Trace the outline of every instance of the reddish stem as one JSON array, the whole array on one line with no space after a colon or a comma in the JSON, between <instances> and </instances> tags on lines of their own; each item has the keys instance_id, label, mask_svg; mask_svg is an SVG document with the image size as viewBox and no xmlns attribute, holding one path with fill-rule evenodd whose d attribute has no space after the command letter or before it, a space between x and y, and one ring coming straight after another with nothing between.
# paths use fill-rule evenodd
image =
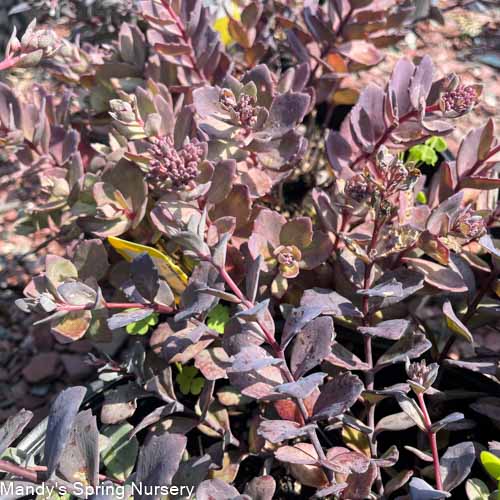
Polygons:
<instances>
[{"instance_id":1,"label":"reddish stem","mask_svg":"<svg viewBox=\"0 0 500 500\"><path fill-rule=\"evenodd\" d=\"M17 64L21 58L20 56L8 56L2 61L0 61L0 71L6 70L9 69Z\"/></svg>"},{"instance_id":2,"label":"reddish stem","mask_svg":"<svg viewBox=\"0 0 500 500\"><path fill-rule=\"evenodd\" d=\"M432 453L434 470L436 483L436 488L439 490L443 490L443 486L440 467L438 450L437 446L436 433L432 431L432 423L429 416L426 405L423 393L418 393L417 396L419 404L421 410L423 415L427 433Z\"/></svg>"},{"instance_id":3,"label":"reddish stem","mask_svg":"<svg viewBox=\"0 0 500 500\"><path fill-rule=\"evenodd\" d=\"M296 381L287 364L284 351L276 341L272 333L261 320L256 321L263 332L267 342L271 347L276 357L283 359L282 368L283 372L288 382L294 382ZM248 308L252 308L256 305L246 297L238 286L231 277L224 267L216 265L210 257L205 256L201 256L202 259L212 263L217 269L227 285L231 290L241 301L244 306ZM325 460L326 457L320 442L314 429L309 432L310 439L320 460ZM302 398L294 398L305 423L309 420L309 415ZM329 469L324 470L331 482L334 478L333 472Z\"/></svg>"},{"instance_id":4,"label":"reddish stem","mask_svg":"<svg viewBox=\"0 0 500 500\"><path fill-rule=\"evenodd\" d=\"M127 309L131 308L138 309L147 309L151 308L155 310L155 312L168 314L173 312L175 308L158 304L129 303L119 303L105 302L104 304L106 309ZM62 304L58 304L57 310L62 311L66 311L70 312L88 310L93 309L93 305L78 305Z\"/></svg>"},{"instance_id":5,"label":"reddish stem","mask_svg":"<svg viewBox=\"0 0 500 500\"><path fill-rule=\"evenodd\" d=\"M162 4L172 18L176 26L180 33L181 38L184 40L185 44L190 47L190 53L188 56L192 66L195 72L202 82L206 81L206 77L204 76L203 71L198 68L194 55L194 50L190 39L187 34L183 23L170 4L168 0L161 0Z\"/></svg>"}]
</instances>

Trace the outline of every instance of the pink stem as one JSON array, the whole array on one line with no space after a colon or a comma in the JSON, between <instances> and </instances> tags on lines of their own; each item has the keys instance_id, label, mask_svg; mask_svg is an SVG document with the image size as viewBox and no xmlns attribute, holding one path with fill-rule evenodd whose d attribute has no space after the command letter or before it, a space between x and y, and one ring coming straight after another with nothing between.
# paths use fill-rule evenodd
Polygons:
<instances>
[{"instance_id":1,"label":"pink stem","mask_svg":"<svg viewBox=\"0 0 500 500\"><path fill-rule=\"evenodd\" d=\"M2 61L0 61L0 71L2 71L10 68L14 66L18 63L21 58L20 56L16 56L12 57L13 56L8 56Z\"/></svg>"},{"instance_id":2,"label":"pink stem","mask_svg":"<svg viewBox=\"0 0 500 500\"><path fill-rule=\"evenodd\" d=\"M443 490L443 486L440 467L438 450L437 446L436 433L432 431L432 425L427 409L423 393L418 393L417 396L420 408L423 414L424 420L431 449L432 453L434 470L436 483L437 490Z\"/></svg>"},{"instance_id":3,"label":"pink stem","mask_svg":"<svg viewBox=\"0 0 500 500\"><path fill-rule=\"evenodd\" d=\"M204 76L203 71L198 68L194 55L194 50L192 46L191 41L188 36L185 29L182 21L176 13L170 4L168 0L161 0L162 4L174 21L182 39L184 40L185 44L189 46L191 50L190 54L188 56L195 72L201 81L206 81L206 77Z\"/></svg>"},{"instance_id":4,"label":"pink stem","mask_svg":"<svg viewBox=\"0 0 500 500\"><path fill-rule=\"evenodd\" d=\"M138 309L147 309L151 308L160 313L171 313L175 310L173 307L156 304L130 303L119 303L105 302L105 309L127 309L131 308ZM57 310L62 311L69 311L67 312L89 310L93 308L92 305L78 305L62 304L58 304Z\"/></svg>"}]
</instances>

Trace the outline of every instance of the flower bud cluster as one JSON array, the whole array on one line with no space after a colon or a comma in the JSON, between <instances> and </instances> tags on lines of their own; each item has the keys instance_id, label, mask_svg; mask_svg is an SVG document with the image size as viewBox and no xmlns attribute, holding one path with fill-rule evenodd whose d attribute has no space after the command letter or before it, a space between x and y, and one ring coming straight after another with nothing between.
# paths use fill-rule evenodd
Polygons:
<instances>
[{"instance_id":1,"label":"flower bud cluster","mask_svg":"<svg viewBox=\"0 0 500 500\"><path fill-rule=\"evenodd\" d=\"M292 278L296 277L299 273L299 263L302 257L301 251L294 245L280 245L274 250L274 254L279 264L279 268L282 275L287 278Z\"/></svg>"},{"instance_id":2,"label":"flower bud cluster","mask_svg":"<svg viewBox=\"0 0 500 500\"><path fill-rule=\"evenodd\" d=\"M433 363L427 366L425 360L411 363L407 359L406 367L406 371L409 379L408 382L415 393L424 393L430 388L437 378L439 367L438 363Z\"/></svg>"},{"instance_id":3,"label":"flower bud cluster","mask_svg":"<svg viewBox=\"0 0 500 500\"><path fill-rule=\"evenodd\" d=\"M376 159L378 168L384 179L384 186L388 196L399 191L405 191L412 188L420 175L419 169L412 163L405 163L397 156L389 152L385 146L382 146L377 153Z\"/></svg>"},{"instance_id":4,"label":"flower bud cluster","mask_svg":"<svg viewBox=\"0 0 500 500\"><path fill-rule=\"evenodd\" d=\"M225 88L221 90L219 100L223 108L230 113L233 119L240 125L244 127L254 127L257 122L258 113L257 102L255 97L242 93L237 100L233 92L229 89Z\"/></svg>"},{"instance_id":5,"label":"flower bud cluster","mask_svg":"<svg viewBox=\"0 0 500 500\"><path fill-rule=\"evenodd\" d=\"M471 111L478 102L480 93L478 86L470 85L461 85L443 94L440 100L440 108L444 114L456 114L461 115Z\"/></svg>"},{"instance_id":6,"label":"flower bud cluster","mask_svg":"<svg viewBox=\"0 0 500 500\"><path fill-rule=\"evenodd\" d=\"M483 235L486 231L486 226L483 217L475 214L470 206L462 210L455 221L452 228L452 232L456 233L470 240L475 239Z\"/></svg>"},{"instance_id":7,"label":"flower bud cluster","mask_svg":"<svg viewBox=\"0 0 500 500\"><path fill-rule=\"evenodd\" d=\"M186 143L178 152L174 147L173 139L169 136L162 136L164 137L151 139L153 143L148 152L151 159L146 177L150 184L156 188L181 188L186 186L194 180L199 175L199 165L204 159L206 151L206 145L196 139Z\"/></svg>"},{"instance_id":8,"label":"flower bud cluster","mask_svg":"<svg viewBox=\"0 0 500 500\"><path fill-rule=\"evenodd\" d=\"M6 54L7 58L18 58L16 65L20 67L28 67L37 65L42 59L54 55L60 48L61 41L56 32L50 29L36 29L36 18L29 25L20 41L16 35L16 28L13 32L6 47Z\"/></svg>"}]
</instances>

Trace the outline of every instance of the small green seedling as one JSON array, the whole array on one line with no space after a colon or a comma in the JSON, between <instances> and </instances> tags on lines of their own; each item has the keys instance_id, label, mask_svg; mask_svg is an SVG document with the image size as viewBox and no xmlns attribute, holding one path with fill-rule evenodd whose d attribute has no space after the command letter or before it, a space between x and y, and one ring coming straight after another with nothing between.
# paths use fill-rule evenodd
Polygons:
<instances>
[{"instance_id":1,"label":"small green seedling","mask_svg":"<svg viewBox=\"0 0 500 500\"><path fill-rule=\"evenodd\" d=\"M182 394L187 395L191 394L196 396L200 394L202 389L204 385L204 377L198 377L199 371L196 367L192 366L183 366L179 363L175 363L179 372L176 377L176 381L179 385Z\"/></svg>"},{"instance_id":2,"label":"small green seedling","mask_svg":"<svg viewBox=\"0 0 500 500\"><path fill-rule=\"evenodd\" d=\"M500 499L500 458L494 454L487 451L483 451L480 455L480 460L483 466L490 476L498 482L498 486L497 499Z\"/></svg>"},{"instance_id":3,"label":"small green seedling","mask_svg":"<svg viewBox=\"0 0 500 500\"><path fill-rule=\"evenodd\" d=\"M447 149L447 143L443 138L434 136L430 138L423 144L413 146L409 151L408 161L417 163L423 163L434 167L438 161L438 153L441 153Z\"/></svg>"},{"instance_id":4,"label":"small green seedling","mask_svg":"<svg viewBox=\"0 0 500 500\"><path fill-rule=\"evenodd\" d=\"M125 326L126 330L128 334L133 335L146 335L151 327L155 326L158 322L158 314L153 312L152 314L143 319L136 322L130 323Z\"/></svg>"},{"instance_id":5,"label":"small green seedling","mask_svg":"<svg viewBox=\"0 0 500 500\"><path fill-rule=\"evenodd\" d=\"M228 322L230 318L229 307L221 304L218 304L215 308L211 310L207 316L207 326L211 329L219 333L223 334L225 326Z\"/></svg>"}]
</instances>

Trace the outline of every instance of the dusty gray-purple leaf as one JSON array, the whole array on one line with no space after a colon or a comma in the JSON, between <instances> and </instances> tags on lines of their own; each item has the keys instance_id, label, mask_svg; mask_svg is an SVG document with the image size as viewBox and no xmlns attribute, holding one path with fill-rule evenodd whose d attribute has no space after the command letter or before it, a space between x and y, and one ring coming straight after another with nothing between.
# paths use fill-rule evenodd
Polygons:
<instances>
[{"instance_id":1,"label":"dusty gray-purple leaf","mask_svg":"<svg viewBox=\"0 0 500 500\"><path fill-rule=\"evenodd\" d=\"M175 485L181 485L195 488L204 480L205 480L213 463L211 455L207 453L200 457L194 457L182 462L181 463L178 470L174 476L172 483Z\"/></svg>"},{"instance_id":2,"label":"dusty gray-purple leaf","mask_svg":"<svg viewBox=\"0 0 500 500\"><path fill-rule=\"evenodd\" d=\"M313 374L303 377L296 381L276 386L274 390L279 393L295 398L303 399L308 397L318 386L322 384L323 380L328 374L323 373L313 373Z\"/></svg>"},{"instance_id":3,"label":"dusty gray-purple leaf","mask_svg":"<svg viewBox=\"0 0 500 500\"><path fill-rule=\"evenodd\" d=\"M332 365L350 370L369 370L369 365L364 362L350 351L343 346L338 342L334 340L332 344L332 352L325 358L324 362L332 364Z\"/></svg>"},{"instance_id":4,"label":"dusty gray-purple leaf","mask_svg":"<svg viewBox=\"0 0 500 500\"><path fill-rule=\"evenodd\" d=\"M137 483L142 483L143 487L160 486L169 486L173 478L179 467L187 442L187 437L179 434L171 434L167 432L161 435L151 436L141 450L138 460L136 477ZM149 495L143 494L137 496L139 500L148 498L159 499L162 495Z\"/></svg>"},{"instance_id":5,"label":"dusty gray-purple leaf","mask_svg":"<svg viewBox=\"0 0 500 500\"><path fill-rule=\"evenodd\" d=\"M416 425L414 420L404 412L392 414L384 417L379 420L375 428L374 437L376 437L380 433L386 431L399 431L408 429Z\"/></svg>"},{"instance_id":6,"label":"dusty gray-purple leaf","mask_svg":"<svg viewBox=\"0 0 500 500\"><path fill-rule=\"evenodd\" d=\"M33 417L33 412L23 409L21 409L18 414L9 417L0 429L0 457L4 453L7 448L14 442L17 437L19 437L24 429Z\"/></svg>"},{"instance_id":7,"label":"dusty gray-purple leaf","mask_svg":"<svg viewBox=\"0 0 500 500\"><path fill-rule=\"evenodd\" d=\"M132 416L137 408L136 401L138 397L146 395L136 383L131 383L121 386L105 394L105 400L101 410L101 421L105 424L116 424Z\"/></svg>"},{"instance_id":8,"label":"dusty gray-purple leaf","mask_svg":"<svg viewBox=\"0 0 500 500\"><path fill-rule=\"evenodd\" d=\"M432 463L433 459L432 455L421 450L420 449L409 446L404 446L405 449L416 456L422 461Z\"/></svg>"},{"instance_id":9,"label":"dusty gray-purple leaf","mask_svg":"<svg viewBox=\"0 0 500 500\"><path fill-rule=\"evenodd\" d=\"M269 302L269 298L263 301L248 309L239 312L234 316L240 318L245 321L250 322L263 320L264 315L267 310L268 312Z\"/></svg>"},{"instance_id":10,"label":"dusty gray-purple leaf","mask_svg":"<svg viewBox=\"0 0 500 500\"><path fill-rule=\"evenodd\" d=\"M420 478L414 478L409 482L410 494L410 500L436 500L449 497L452 495L445 491L437 490L430 486L427 482Z\"/></svg>"},{"instance_id":11,"label":"dusty gray-purple leaf","mask_svg":"<svg viewBox=\"0 0 500 500\"><path fill-rule=\"evenodd\" d=\"M286 319L282 334L281 342L281 346L284 350L288 344L299 331L308 323L313 320L322 313L322 308L314 306L300 306L302 307L295 308L291 310Z\"/></svg>"},{"instance_id":12,"label":"dusty gray-purple leaf","mask_svg":"<svg viewBox=\"0 0 500 500\"><path fill-rule=\"evenodd\" d=\"M500 398L496 397L484 397L479 399L470 405L473 410L494 420L497 422L500 422Z\"/></svg>"},{"instance_id":13,"label":"dusty gray-purple leaf","mask_svg":"<svg viewBox=\"0 0 500 500\"><path fill-rule=\"evenodd\" d=\"M395 304L414 294L424 286L424 276L420 273L404 268L398 268L398 269L384 273L382 277L376 282L374 286L367 290L358 290L358 294L370 296L370 309L384 308Z\"/></svg>"},{"instance_id":14,"label":"dusty gray-purple leaf","mask_svg":"<svg viewBox=\"0 0 500 500\"><path fill-rule=\"evenodd\" d=\"M117 313L113 315L107 319L107 324L110 329L113 330L125 327L127 325L144 319L154 313L154 309L146 308L136 309L121 313Z\"/></svg>"},{"instance_id":15,"label":"dusty gray-purple leaf","mask_svg":"<svg viewBox=\"0 0 500 500\"><path fill-rule=\"evenodd\" d=\"M380 322L376 326L372 327L359 327L358 329L362 334L366 334L371 336L375 336L392 340L396 340L400 339L407 330L410 324L410 321L401 319L397 319L393 320L389 320Z\"/></svg>"},{"instance_id":16,"label":"dusty gray-purple leaf","mask_svg":"<svg viewBox=\"0 0 500 500\"><path fill-rule=\"evenodd\" d=\"M96 301L97 294L95 290L83 283L74 281L76 282L67 282L62 284L57 287L57 292L61 297L65 303L78 306L93 305Z\"/></svg>"},{"instance_id":17,"label":"dusty gray-purple leaf","mask_svg":"<svg viewBox=\"0 0 500 500\"><path fill-rule=\"evenodd\" d=\"M256 258L252 260L247 271L246 276L245 282L246 288L246 295L251 302L255 302L257 296L261 265L262 261L262 256L259 254Z\"/></svg>"},{"instance_id":18,"label":"dusty gray-purple leaf","mask_svg":"<svg viewBox=\"0 0 500 500\"><path fill-rule=\"evenodd\" d=\"M376 366L381 366L387 364L393 364L406 361L406 358L412 359L418 357L432 347L431 343L422 332L414 333L410 332L405 335L388 349L378 360Z\"/></svg>"},{"instance_id":19,"label":"dusty gray-purple leaf","mask_svg":"<svg viewBox=\"0 0 500 500\"><path fill-rule=\"evenodd\" d=\"M295 338L292 350L290 366L295 379L300 377L305 373L316 366L330 354L332 341L334 337L334 327L332 318L328 317L319 317L308 323Z\"/></svg>"},{"instance_id":20,"label":"dusty gray-purple leaf","mask_svg":"<svg viewBox=\"0 0 500 500\"><path fill-rule=\"evenodd\" d=\"M75 419L71 435L61 457L58 469L65 479L70 482L83 481L93 486L97 486L99 479L99 447L98 442L99 438L99 434L95 417L89 409L78 414Z\"/></svg>"},{"instance_id":21,"label":"dusty gray-purple leaf","mask_svg":"<svg viewBox=\"0 0 500 500\"><path fill-rule=\"evenodd\" d=\"M298 423L294 421L284 420L263 420L258 427L257 433L268 441L274 444L277 444L289 439L293 439L305 435L316 426L311 424L302 426Z\"/></svg>"},{"instance_id":22,"label":"dusty gray-purple leaf","mask_svg":"<svg viewBox=\"0 0 500 500\"><path fill-rule=\"evenodd\" d=\"M273 365L277 365L282 363L283 359L263 355L263 350L256 346L250 345L243 348L238 354L234 356L234 360L231 367L228 371L233 372L246 372L261 369Z\"/></svg>"},{"instance_id":23,"label":"dusty gray-purple leaf","mask_svg":"<svg viewBox=\"0 0 500 500\"><path fill-rule=\"evenodd\" d=\"M210 479L202 482L198 487L196 491L196 500L230 500L234 498L240 497L238 490L220 479Z\"/></svg>"},{"instance_id":24,"label":"dusty gray-purple leaf","mask_svg":"<svg viewBox=\"0 0 500 500\"><path fill-rule=\"evenodd\" d=\"M448 428L452 424L464 420L465 417L464 414L457 412L453 412L447 416L433 423L431 428L434 433L440 432L439 431L444 428Z\"/></svg>"},{"instance_id":25,"label":"dusty gray-purple leaf","mask_svg":"<svg viewBox=\"0 0 500 500\"><path fill-rule=\"evenodd\" d=\"M210 288L223 289L224 285L216 268L208 262L201 262L195 269L190 277L188 285L182 294L181 299L181 311L175 315L175 321L180 321L188 319L192 317L207 313L218 303L219 299L211 295L199 292L200 289Z\"/></svg>"},{"instance_id":26,"label":"dusty gray-purple leaf","mask_svg":"<svg viewBox=\"0 0 500 500\"><path fill-rule=\"evenodd\" d=\"M198 353L196 352L190 352L189 348L200 342L205 342L205 348L214 340L214 335L205 324L201 324L192 328L187 328L176 332L168 336L162 346L162 356L167 362L171 362L175 356L179 355L182 353L188 353L188 360Z\"/></svg>"},{"instance_id":27,"label":"dusty gray-purple leaf","mask_svg":"<svg viewBox=\"0 0 500 500\"><path fill-rule=\"evenodd\" d=\"M468 441L449 447L440 460L440 465L443 484L443 488L449 492L461 484L469 475L476 458L475 448L473 442Z\"/></svg>"},{"instance_id":28,"label":"dusty gray-purple leaf","mask_svg":"<svg viewBox=\"0 0 500 500\"><path fill-rule=\"evenodd\" d=\"M498 258L500 258L500 251L495 245L490 235L486 234L479 239L479 244L486 250L493 255Z\"/></svg>"},{"instance_id":29,"label":"dusty gray-purple leaf","mask_svg":"<svg viewBox=\"0 0 500 500\"><path fill-rule=\"evenodd\" d=\"M273 500L276 489L276 481L272 476L268 475L256 477L246 485L245 490L245 494L249 495L252 500Z\"/></svg>"},{"instance_id":30,"label":"dusty gray-purple leaf","mask_svg":"<svg viewBox=\"0 0 500 500\"><path fill-rule=\"evenodd\" d=\"M93 277L98 281L105 276L109 267L108 256L102 240L96 239L92 239L90 240L84 240L80 243L78 245L72 260L78 271L78 275L81 280L86 281L87 278Z\"/></svg>"},{"instance_id":31,"label":"dusty gray-purple leaf","mask_svg":"<svg viewBox=\"0 0 500 500\"><path fill-rule=\"evenodd\" d=\"M348 485L347 483L336 483L332 485L322 489L316 491L314 498L323 498L328 496L328 497L333 495L335 497L341 493Z\"/></svg>"},{"instance_id":32,"label":"dusty gray-purple leaf","mask_svg":"<svg viewBox=\"0 0 500 500\"><path fill-rule=\"evenodd\" d=\"M403 412L407 414L422 431L426 431L426 426L424 416L418 405L415 400L410 398L402 393L396 393L395 397L397 401Z\"/></svg>"},{"instance_id":33,"label":"dusty gray-purple leaf","mask_svg":"<svg viewBox=\"0 0 500 500\"><path fill-rule=\"evenodd\" d=\"M346 298L335 292L328 289L318 288L314 288L305 291L301 299L301 306L321 307L323 315L324 314L340 317L358 318L362 317L361 312Z\"/></svg>"},{"instance_id":34,"label":"dusty gray-purple leaf","mask_svg":"<svg viewBox=\"0 0 500 500\"><path fill-rule=\"evenodd\" d=\"M159 273L152 259L148 254L144 252L136 256L133 260L130 265L131 278L136 288L139 292L147 301L152 302L156 296L159 286Z\"/></svg>"},{"instance_id":35,"label":"dusty gray-purple leaf","mask_svg":"<svg viewBox=\"0 0 500 500\"><path fill-rule=\"evenodd\" d=\"M358 376L347 373L341 373L322 387L321 392L313 408L313 419L318 420L331 418L342 414L354 404L364 388L364 386Z\"/></svg>"},{"instance_id":36,"label":"dusty gray-purple leaf","mask_svg":"<svg viewBox=\"0 0 500 500\"><path fill-rule=\"evenodd\" d=\"M399 459L399 452L396 446L393 445L385 451L378 459L373 459L371 463L375 463L378 467L385 468L393 467L397 463Z\"/></svg>"},{"instance_id":37,"label":"dusty gray-purple leaf","mask_svg":"<svg viewBox=\"0 0 500 500\"><path fill-rule=\"evenodd\" d=\"M86 393L86 388L81 386L75 386L67 389L60 393L52 405L49 413L44 450L44 459L43 461L47 468L47 477L51 478L55 472L63 451L70 436L74 421L80 406Z\"/></svg>"}]
</instances>

